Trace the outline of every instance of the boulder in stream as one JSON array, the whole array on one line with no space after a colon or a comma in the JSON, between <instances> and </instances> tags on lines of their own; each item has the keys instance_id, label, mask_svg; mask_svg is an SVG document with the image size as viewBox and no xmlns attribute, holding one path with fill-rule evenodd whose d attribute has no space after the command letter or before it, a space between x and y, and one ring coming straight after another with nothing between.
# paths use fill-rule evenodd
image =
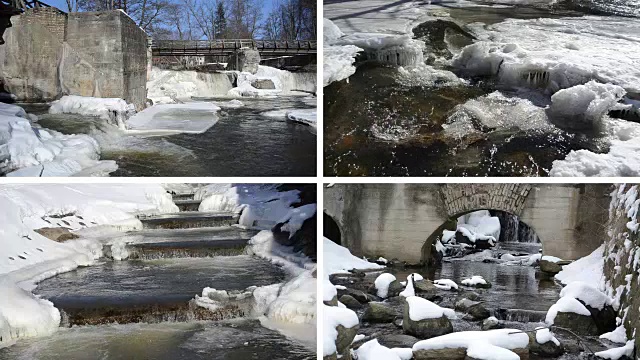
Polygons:
<instances>
[{"instance_id":1,"label":"boulder in stream","mask_svg":"<svg viewBox=\"0 0 640 360\"><path fill-rule=\"evenodd\" d=\"M414 296L405 299L403 315L403 329L406 334L414 336L421 339L428 339L453 332L453 327L445 312L453 313L453 310L449 309L441 308L437 305L425 299Z\"/></svg>"},{"instance_id":2,"label":"boulder in stream","mask_svg":"<svg viewBox=\"0 0 640 360\"><path fill-rule=\"evenodd\" d=\"M338 300L348 308L354 310L358 310L362 308L363 306L360 302L350 295L346 294L341 296Z\"/></svg>"},{"instance_id":3,"label":"boulder in stream","mask_svg":"<svg viewBox=\"0 0 640 360\"><path fill-rule=\"evenodd\" d=\"M380 302L369 302L365 307L364 312L362 316L362 321L365 321L375 323L389 323L393 322L395 318L399 315L395 309L388 305L384 303Z\"/></svg>"}]
</instances>

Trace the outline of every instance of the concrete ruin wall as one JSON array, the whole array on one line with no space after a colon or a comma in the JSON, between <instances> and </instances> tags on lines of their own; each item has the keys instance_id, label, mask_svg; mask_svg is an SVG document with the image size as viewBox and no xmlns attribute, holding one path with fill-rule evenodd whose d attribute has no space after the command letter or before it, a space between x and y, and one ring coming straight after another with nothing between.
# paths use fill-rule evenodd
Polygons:
<instances>
[{"instance_id":1,"label":"concrete ruin wall","mask_svg":"<svg viewBox=\"0 0 640 360\"><path fill-rule=\"evenodd\" d=\"M630 218L627 204L631 205L634 201L626 203L624 197L627 193L634 191L631 185L621 186L622 191L616 192L612 199L609 221L609 237L605 243L604 254L604 274L607 292L610 297L621 299L619 317L624 319L624 324L627 334L627 338L632 338L635 333L636 360L640 360L640 235L637 230L631 230L627 225L631 220L640 221L637 213Z\"/></svg>"},{"instance_id":2,"label":"concrete ruin wall","mask_svg":"<svg viewBox=\"0 0 640 360\"><path fill-rule=\"evenodd\" d=\"M587 255L601 244L605 235L603 225L606 221L610 186L597 184L590 185L468 184L341 184L325 189L325 212L335 220L341 230L342 244L350 249L355 255L382 256L391 259L396 258L412 263L428 261L431 247L427 240L435 241L434 233L441 232L445 223L469 212L486 209L505 211L519 216L521 220L534 229L542 241L543 253L566 259L575 259Z\"/></svg>"},{"instance_id":3,"label":"concrete ruin wall","mask_svg":"<svg viewBox=\"0 0 640 360\"><path fill-rule=\"evenodd\" d=\"M8 29L5 36L7 43L0 47L0 63L2 76L7 90L17 96L20 101L35 102L52 101L64 95L73 95L122 98L142 109L146 101L147 43L147 36L124 12L116 11L66 14L54 8L28 10L24 14L12 18L13 27Z\"/></svg>"}]
</instances>

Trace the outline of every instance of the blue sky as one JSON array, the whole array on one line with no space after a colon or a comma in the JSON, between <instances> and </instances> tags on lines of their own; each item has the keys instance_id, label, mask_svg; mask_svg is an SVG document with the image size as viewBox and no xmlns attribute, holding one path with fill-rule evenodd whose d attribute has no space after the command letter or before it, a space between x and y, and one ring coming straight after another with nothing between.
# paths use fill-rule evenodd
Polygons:
<instances>
[{"instance_id":1,"label":"blue sky","mask_svg":"<svg viewBox=\"0 0 640 360\"><path fill-rule=\"evenodd\" d=\"M50 5L58 8L64 11L67 11L67 5L65 0L44 0L42 1ZM266 17L267 17L273 6L273 0L262 0L263 2L263 22Z\"/></svg>"}]
</instances>

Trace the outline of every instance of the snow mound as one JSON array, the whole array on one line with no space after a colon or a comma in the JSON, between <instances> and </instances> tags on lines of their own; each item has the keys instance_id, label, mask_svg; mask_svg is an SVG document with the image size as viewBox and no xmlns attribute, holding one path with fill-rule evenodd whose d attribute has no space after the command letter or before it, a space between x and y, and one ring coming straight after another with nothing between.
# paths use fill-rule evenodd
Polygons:
<instances>
[{"instance_id":1,"label":"snow mound","mask_svg":"<svg viewBox=\"0 0 640 360\"><path fill-rule=\"evenodd\" d=\"M595 81L591 81L583 85L578 85L565 89L560 90L551 96L551 104L547 112L549 116L556 124L570 128L579 129L583 129L600 128L602 119L618 102L624 96L626 92L622 87L611 84L602 84Z\"/></svg>"},{"instance_id":2,"label":"snow mound","mask_svg":"<svg viewBox=\"0 0 640 360\"><path fill-rule=\"evenodd\" d=\"M458 285L453 280L447 279L437 279L439 280L434 280L434 285L439 288L445 290L458 289Z\"/></svg>"},{"instance_id":3,"label":"snow mound","mask_svg":"<svg viewBox=\"0 0 640 360\"><path fill-rule=\"evenodd\" d=\"M482 276L476 275L470 278L464 279L460 282L464 285L470 286L481 285L486 285L487 283L485 279Z\"/></svg>"},{"instance_id":4,"label":"snow mound","mask_svg":"<svg viewBox=\"0 0 640 360\"><path fill-rule=\"evenodd\" d=\"M185 71L163 70L153 66L147 85L148 93L147 97L153 101L154 105L161 104L177 103L181 99L189 99L192 97L212 97L226 95L229 90L233 87L229 78L225 73L202 73L194 71Z\"/></svg>"},{"instance_id":5,"label":"snow mound","mask_svg":"<svg viewBox=\"0 0 640 360\"><path fill-rule=\"evenodd\" d=\"M547 313L546 317L545 322L550 325L554 324L555 318L559 312L580 314L579 315L591 316L591 314L587 308L581 303L577 300L571 297L561 297L555 304L550 307Z\"/></svg>"},{"instance_id":6,"label":"snow mound","mask_svg":"<svg viewBox=\"0 0 640 360\"><path fill-rule=\"evenodd\" d=\"M365 343L358 348L355 352L358 360L401 360L401 357L393 350L379 344L377 339L373 339Z\"/></svg>"},{"instance_id":7,"label":"snow mound","mask_svg":"<svg viewBox=\"0 0 640 360\"><path fill-rule=\"evenodd\" d=\"M389 285L397 278L393 275L388 273L384 273L379 275L374 282L375 287L377 291L377 296L383 298L387 298Z\"/></svg>"},{"instance_id":8,"label":"snow mound","mask_svg":"<svg viewBox=\"0 0 640 360\"><path fill-rule=\"evenodd\" d=\"M406 300L409 306L409 316L411 320L416 321L439 318L445 316L451 319L456 319L455 311L447 308L443 308L432 302L423 298L415 296L406 297Z\"/></svg>"},{"instance_id":9,"label":"snow mound","mask_svg":"<svg viewBox=\"0 0 640 360\"><path fill-rule=\"evenodd\" d=\"M555 275L555 278L565 285L578 281L594 284L598 287L604 286L604 276L603 272L604 264L604 245L601 246L588 255L562 267L562 271Z\"/></svg>"},{"instance_id":10,"label":"snow mound","mask_svg":"<svg viewBox=\"0 0 640 360\"><path fill-rule=\"evenodd\" d=\"M529 336L517 329L495 329L497 330L479 331L465 331L452 333L417 342L413 347L413 351L452 348L468 348L477 342L481 342L509 350L518 349L523 349L527 347L529 343Z\"/></svg>"},{"instance_id":11,"label":"snow mound","mask_svg":"<svg viewBox=\"0 0 640 360\"><path fill-rule=\"evenodd\" d=\"M560 347L560 343L551 331L547 328L538 328L535 335L536 337L536 342L539 344L544 344L551 341L552 342L556 345Z\"/></svg>"},{"instance_id":12,"label":"snow mound","mask_svg":"<svg viewBox=\"0 0 640 360\"><path fill-rule=\"evenodd\" d=\"M360 258L353 256L348 249L337 244L325 237L323 241L323 267L325 276L340 273L348 273L349 270L356 269L362 270L371 269L383 269L384 266L374 263L369 262Z\"/></svg>"},{"instance_id":13,"label":"snow mound","mask_svg":"<svg viewBox=\"0 0 640 360\"><path fill-rule=\"evenodd\" d=\"M477 341L472 343L467 349L466 355L470 358L481 360L519 360L520 358L517 354L507 349L487 343L481 341Z\"/></svg>"},{"instance_id":14,"label":"snow mound","mask_svg":"<svg viewBox=\"0 0 640 360\"><path fill-rule=\"evenodd\" d=\"M613 360L617 360L625 356L630 359L633 355L635 346L633 340L629 340L623 347L614 348L598 352L594 354L600 358Z\"/></svg>"}]
</instances>

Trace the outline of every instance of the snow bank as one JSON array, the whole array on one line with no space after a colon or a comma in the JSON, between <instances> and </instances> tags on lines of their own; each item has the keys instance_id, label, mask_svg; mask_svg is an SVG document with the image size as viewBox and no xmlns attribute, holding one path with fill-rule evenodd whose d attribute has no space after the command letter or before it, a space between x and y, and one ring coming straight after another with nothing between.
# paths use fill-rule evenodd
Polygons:
<instances>
[{"instance_id":1,"label":"snow bank","mask_svg":"<svg viewBox=\"0 0 640 360\"><path fill-rule=\"evenodd\" d=\"M168 135L181 133L202 134L218 122L217 113L221 108L211 103L188 103L186 104L174 104L154 105L136 114L127 121L127 133L135 135Z\"/></svg>"},{"instance_id":2,"label":"snow bank","mask_svg":"<svg viewBox=\"0 0 640 360\"><path fill-rule=\"evenodd\" d=\"M447 308L443 308L432 302L423 298L415 296L406 297L406 300L409 306L409 316L411 320L416 321L439 318L445 316L452 319L456 319L455 311Z\"/></svg>"},{"instance_id":3,"label":"snow bank","mask_svg":"<svg viewBox=\"0 0 640 360\"><path fill-rule=\"evenodd\" d=\"M527 347L529 343L529 336L517 329L495 329L497 330L479 331L465 331L452 333L417 342L413 347L413 351L452 348L468 348L477 342L481 342L487 344L510 350L517 349L523 349Z\"/></svg>"},{"instance_id":4,"label":"snow bank","mask_svg":"<svg viewBox=\"0 0 640 360\"><path fill-rule=\"evenodd\" d=\"M634 340L630 340L622 347L614 348L603 351L597 352L595 354L597 357L605 359L616 360L621 358L625 355L628 359L632 357L634 352Z\"/></svg>"},{"instance_id":5,"label":"snow bank","mask_svg":"<svg viewBox=\"0 0 640 360\"><path fill-rule=\"evenodd\" d=\"M246 228L259 229L270 229L278 223L289 220L296 213L301 214L300 210L291 209L291 205L299 200L299 190L293 190L281 192L276 189L277 185L267 184L212 184L199 189L195 194L195 199L202 199L199 211L210 212L224 211L240 213L239 225ZM302 213L308 215L311 208L307 207Z\"/></svg>"},{"instance_id":6,"label":"snow bank","mask_svg":"<svg viewBox=\"0 0 640 360\"><path fill-rule=\"evenodd\" d=\"M384 266L374 263L369 262L360 258L353 256L347 248L341 246L326 238L324 238L323 245L323 267L325 276L341 273L348 273L349 270L356 269L362 270L373 269L384 269Z\"/></svg>"},{"instance_id":7,"label":"snow bank","mask_svg":"<svg viewBox=\"0 0 640 360\"><path fill-rule=\"evenodd\" d=\"M51 114L59 114L63 113L96 116L112 122L120 128L125 129L124 121L135 112L135 106L132 104L127 104L125 100L118 98L103 98L87 97L72 95L65 95L60 99L52 102L48 112Z\"/></svg>"},{"instance_id":8,"label":"snow bank","mask_svg":"<svg viewBox=\"0 0 640 360\"><path fill-rule=\"evenodd\" d=\"M580 281L573 281L561 290L560 295L562 297L572 297L593 308L602 310L605 306L613 304L613 300L609 297L590 284Z\"/></svg>"},{"instance_id":9,"label":"snow bank","mask_svg":"<svg viewBox=\"0 0 640 360\"><path fill-rule=\"evenodd\" d=\"M180 99L189 99L192 97L213 97L226 95L229 90L233 87L229 78L225 73L202 73L194 71L182 71L164 70L154 67L149 75L149 80L147 84L148 93L147 97L152 100L154 104L166 104L179 102Z\"/></svg>"},{"instance_id":10,"label":"snow bank","mask_svg":"<svg viewBox=\"0 0 640 360\"><path fill-rule=\"evenodd\" d=\"M397 278L393 275L388 273L384 273L379 275L374 282L375 287L377 291L377 295L381 298L387 298L389 285Z\"/></svg>"},{"instance_id":11,"label":"snow bank","mask_svg":"<svg viewBox=\"0 0 640 360\"><path fill-rule=\"evenodd\" d=\"M358 348L355 352L358 360L401 360L401 357L393 350L379 344L377 340L373 339L365 343Z\"/></svg>"},{"instance_id":12,"label":"snow bank","mask_svg":"<svg viewBox=\"0 0 640 360\"><path fill-rule=\"evenodd\" d=\"M600 128L602 119L622 98L626 92L622 87L610 84L602 84L595 81L591 81L583 85L578 85L557 91L551 98L551 104L547 112L549 116L556 124L565 126L576 129L585 129Z\"/></svg>"},{"instance_id":13,"label":"snow bank","mask_svg":"<svg viewBox=\"0 0 640 360\"><path fill-rule=\"evenodd\" d=\"M49 227L95 228L108 226L113 229L126 230L141 228L141 222L134 217L139 212L152 213L173 212L178 210L171 200L171 196L159 185L128 184L124 185L100 184L47 184L23 185L4 185L0 187L0 222L4 225L0 229L0 247L6 256L0 257L0 291L3 295L0 299L0 332L2 336L0 347L13 342L18 338L48 334L56 330L60 321L60 315L50 302L36 298L29 292L37 282L60 273L91 264L102 255L102 244L87 238L58 243L36 233L34 229Z\"/></svg>"},{"instance_id":14,"label":"snow bank","mask_svg":"<svg viewBox=\"0 0 640 360\"><path fill-rule=\"evenodd\" d=\"M600 287L604 286L604 273L603 275L604 261L603 255L604 249L604 245L601 246L588 255L562 267L562 271L555 275L555 278L565 285L578 281L594 284L596 287Z\"/></svg>"},{"instance_id":15,"label":"snow bank","mask_svg":"<svg viewBox=\"0 0 640 360\"><path fill-rule=\"evenodd\" d=\"M345 308L323 305L323 356L328 356L336 353L337 349L335 343L338 336L338 332L336 328L340 325L346 328L351 328L359 324L358 316L351 310Z\"/></svg>"},{"instance_id":16,"label":"snow bank","mask_svg":"<svg viewBox=\"0 0 640 360\"><path fill-rule=\"evenodd\" d=\"M356 69L353 65L357 55L362 49L354 45L334 45L344 34L330 19L323 18L323 38L324 42L323 49L323 86L326 86L333 82L347 79L355 73Z\"/></svg>"},{"instance_id":17,"label":"snow bank","mask_svg":"<svg viewBox=\"0 0 640 360\"><path fill-rule=\"evenodd\" d=\"M16 106L0 103L0 173L7 173L7 176L70 176L74 175L91 176L105 176L117 169L115 161L99 161L100 147L94 139L86 135L64 135L55 131L42 129L31 124L24 111Z\"/></svg>"},{"instance_id":18,"label":"snow bank","mask_svg":"<svg viewBox=\"0 0 640 360\"><path fill-rule=\"evenodd\" d=\"M512 86L523 86L543 89L551 93L595 80L602 83L610 83L634 92L640 91L640 77L635 70L640 59L640 46L635 35L640 32L640 25L635 18L585 16L578 17L553 19L543 18L522 20L518 19L508 19L502 22L486 26L479 24L473 25L473 32L481 41L464 48L452 61L453 66L472 74L497 77L501 83Z\"/></svg>"}]
</instances>

